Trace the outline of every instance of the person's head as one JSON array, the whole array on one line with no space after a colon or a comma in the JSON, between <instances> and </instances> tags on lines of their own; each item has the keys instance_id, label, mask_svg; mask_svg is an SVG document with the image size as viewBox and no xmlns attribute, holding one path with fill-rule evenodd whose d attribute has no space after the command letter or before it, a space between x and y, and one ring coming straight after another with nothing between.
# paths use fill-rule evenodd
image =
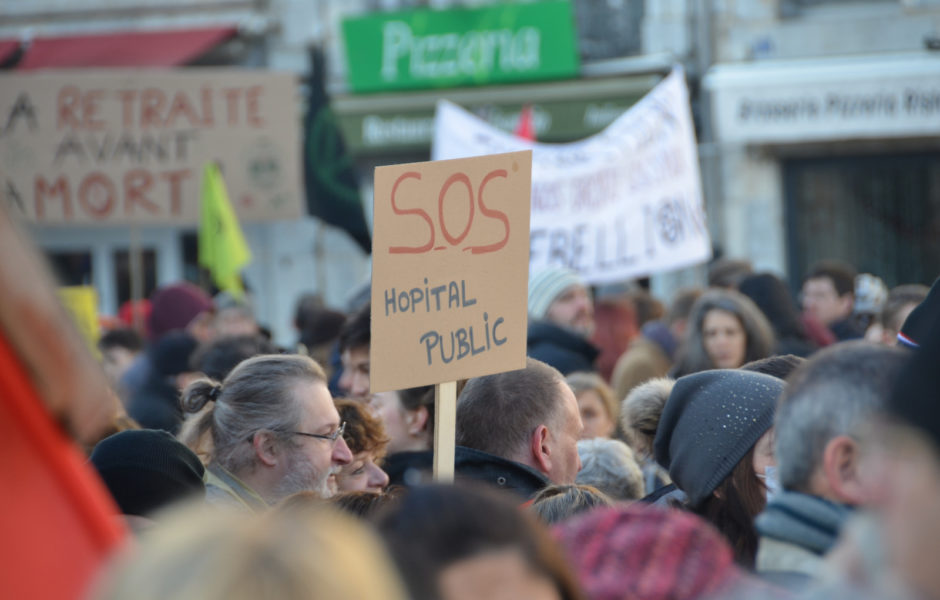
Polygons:
<instances>
[{"instance_id":1,"label":"person's head","mask_svg":"<svg viewBox=\"0 0 940 600\"><path fill-rule=\"evenodd\" d=\"M190 360L192 369L203 374L208 378L218 381L223 381L234 368L244 360L262 354L275 354L279 351L270 341L260 335L254 335L222 337L205 344L200 345L193 354Z\"/></svg>"},{"instance_id":2,"label":"person's head","mask_svg":"<svg viewBox=\"0 0 940 600\"><path fill-rule=\"evenodd\" d=\"M885 560L917 598L940 598L940 572L935 563L940 550L940 471L940 386L940 321L934 321L927 329L918 331L919 348L913 349L899 372L881 413L865 439L866 451L862 460L869 507L879 519Z\"/></svg>"},{"instance_id":3,"label":"person's head","mask_svg":"<svg viewBox=\"0 0 940 600\"><path fill-rule=\"evenodd\" d=\"M590 337L594 329L593 304L590 291L577 273L567 268L550 267L541 270L531 275L528 288L528 312L534 320L545 320L574 331L586 337Z\"/></svg>"},{"instance_id":4,"label":"person's head","mask_svg":"<svg viewBox=\"0 0 940 600\"><path fill-rule=\"evenodd\" d=\"M167 333L149 347L148 352L152 368L149 376L158 378L180 391L197 377L191 366L191 358L199 345L197 339L185 330L176 330Z\"/></svg>"},{"instance_id":5,"label":"person's head","mask_svg":"<svg viewBox=\"0 0 940 600\"><path fill-rule=\"evenodd\" d=\"M713 289L703 293L694 306L688 323L687 336L679 360L678 374L683 375L714 368L736 368L748 362L768 356L773 352L774 336L770 325L758 308L746 297L736 291Z\"/></svg>"},{"instance_id":6,"label":"person's head","mask_svg":"<svg viewBox=\"0 0 940 600\"><path fill-rule=\"evenodd\" d=\"M369 407L382 422L388 439L387 452L391 454L402 452L431 450L433 443L434 408L434 386L422 386L395 391L378 392L372 395L369 402Z\"/></svg>"},{"instance_id":7,"label":"person's head","mask_svg":"<svg viewBox=\"0 0 940 600\"><path fill-rule=\"evenodd\" d=\"M816 263L804 279L801 296L804 311L816 318L821 324L829 326L850 316L854 310L856 270L849 264L835 260L824 260Z\"/></svg>"},{"instance_id":8,"label":"person's head","mask_svg":"<svg viewBox=\"0 0 940 600\"><path fill-rule=\"evenodd\" d=\"M337 475L337 485L339 492L360 491L380 492L389 484L389 478L379 465L385 455L388 440L381 421L373 415L366 406L358 402L340 399L335 402L341 421L346 423L344 438L352 454L352 462L343 466Z\"/></svg>"},{"instance_id":9,"label":"person's head","mask_svg":"<svg viewBox=\"0 0 940 600\"><path fill-rule=\"evenodd\" d=\"M653 297L648 291L641 288L629 292L628 297L634 308L636 316L636 323L639 328L649 322L661 319L665 316L665 308L662 302Z\"/></svg>"},{"instance_id":10,"label":"person's head","mask_svg":"<svg viewBox=\"0 0 940 600\"><path fill-rule=\"evenodd\" d=\"M631 448L619 440L597 438L578 441L578 450L583 466L576 479L577 484L593 486L614 500L621 501L637 500L645 495L643 475Z\"/></svg>"},{"instance_id":11,"label":"person's head","mask_svg":"<svg viewBox=\"0 0 940 600\"><path fill-rule=\"evenodd\" d=\"M139 429L123 431L108 437L97 444L91 454L89 461L99 474L123 514L146 517L172 503L204 495L205 487L203 482L204 468L198 457L188 448L165 431Z\"/></svg>"},{"instance_id":12,"label":"person's head","mask_svg":"<svg viewBox=\"0 0 940 600\"><path fill-rule=\"evenodd\" d=\"M856 505L864 503L864 491L859 462L863 449L858 434L876 412L880 411L907 356L906 350L857 341L838 344L818 352L792 374L778 405L775 420L776 456L779 480L784 489L815 495L843 504Z\"/></svg>"},{"instance_id":13,"label":"person's head","mask_svg":"<svg viewBox=\"0 0 940 600\"><path fill-rule=\"evenodd\" d=\"M129 328L117 328L104 333L98 341L97 346L101 354L102 366L108 379L112 386L116 386L124 374L144 347L144 340L136 330Z\"/></svg>"},{"instance_id":14,"label":"person's head","mask_svg":"<svg viewBox=\"0 0 940 600\"><path fill-rule=\"evenodd\" d=\"M294 320L294 326L297 330L299 335L299 344L303 346L303 352L320 361L321 356L325 359L330 344L339 337L341 331L346 321L346 317L343 313L327 308L319 294L304 294L299 298L295 309Z\"/></svg>"},{"instance_id":15,"label":"person's head","mask_svg":"<svg viewBox=\"0 0 940 600\"><path fill-rule=\"evenodd\" d=\"M648 381L634 388L622 402L621 411L621 425L626 437L634 450L641 457L648 457L653 455L653 446L656 433L663 410L675 384L674 380L670 378L656 378Z\"/></svg>"},{"instance_id":16,"label":"person's head","mask_svg":"<svg viewBox=\"0 0 940 600\"><path fill-rule=\"evenodd\" d=\"M327 388L323 370L312 359L298 355L260 355L240 363L221 384L205 379L192 383L184 393L183 408L189 413L198 413L185 426L180 438L198 452L205 452L208 464L217 464L245 482L270 504L297 491L311 489L328 498L336 489L335 476L342 466L352 461L352 455L341 434L341 420Z\"/></svg>"},{"instance_id":17,"label":"person's head","mask_svg":"<svg viewBox=\"0 0 940 600\"><path fill-rule=\"evenodd\" d=\"M927 298L929 287L919 284L909 284L895 287L890 291L880 314L880 322L882 326L881 343L891 346L897 345L897 337L906 319L917 306Z\"/></svg>"},{"instance_id":18,"label":"person's head","mask_svg":"<svg viewBox=\"0 0 940 600\"><path fill-rule=\"evenodd\" d=\"M228 292L220 292L214 299L216 310L212 323L213 337L217 338L235 336L249 336L259 334L259 326L247 298L238 298Z\"/></svg>"},{"instance_id":19,"label":"person's head","mask_svg":"<svg viewBox=\"0 0 940 600\"><path fill-rule=\"evenodd\" d=\"M706 597L724 597L722 593L736 587L744 580L744 573L734 563L732 551L724 538L712 527L693 514L635 503L597 510L556 526L554 532L591 600L655 599L690 600Z\"/></svg>"},{"instance_id":20,"label":"person's head","mask_svg":"<svg viewBox=\"0 0 940 600\"><path fill-rule=\"evenodd\" d=\"M519 509L515 501L503 496L497 491L468 486L436 486L413 488L401 500L396 507L379 518L378 527L415 600L459 600L475 598L552 600L581 598L576 583L557 547L533 516Z\"/></svg>"},{"instance_id":21,"label":"person's head","mask_svg":"<svg viewBox=\"0 0 940 600\"><path fill-rule=\"evenodd\" d=\"M715 260L709 265L708 272L708 287L715 288L735 289L740 281L745 277L753 272L753 267L750 261L745 259L720 258Z\"/></svg>"},{"instance_id":22,"label":"person's head","mask_svg":"<svg viewBox=\"0 0 940 600\"><path fill-rule=\"evenodd\" d=\"M665 315L666 322L673 334L678 339L684 338L686 332L688 320L694 305L703 292L702 288L685 288L677 292Z\"/></svg>"},{"instance_id":23,"label":"person's head","mask_svg":"<svg viewBox=\"0 0 940 600\"><path fill-rule=\"evenodd\" d=\"M284 600L331 600L339 598L354 598L362 600L405 600L408 596L388 554L375 534L356 519L325 507L308 505L289 510L273 510L259 516L193 506L172 515L126 550L90 596L95 600L155 600L169 598L198 598L204 600L256 600L260 598L276 598Z\"/></svg>"},{"instance_id":24,"label":"person's head","mask_svg":"<svg viewBox=\"0 0 940 600\"><path fill-rule=\"evenodd\" d=\"M524 369L488 375L470 379L458 398L456 412L456 443L527 465L541 472L553 483L573 483L581 466L576 445L583 428L576 399L571 389L557 370L535 359L528 358Z\"/></svg>"},{"instance_id":25,"label":"person's head","mask_svg":"<svg viewBox=\"0 0 940 600\"><path fill-rule=\"evenodd\" d=\"M566 376L566 381L574 393L577 401L583 426L581 439L589 439L597 437L608 438L614 434L619 418L619 408L609 385L597 373L576 372Z\"/></svg>"},{"instance_id":26,"label":"person's head","mask_svg":"<svg viewBox=\"0 0 940 600\"><path fill-rule=\"evenodd\" d=\"M770 323L775 333L779 339L790 338L801 338L805 337L798 310L787 285L778 277L770 273L760 273L747 276L741 280L738 286L738 290L755 304Z\"/></svg>"},{"instance_id":27,"label":"person's head","mask_svg":"<svg viewBox=\"0 0 940 600\"><path fill-rule=\"evenodd\" d=\"M764 476L767 468L774 466L772 428L775 404L784 387L783 381L771 376L740 370L712 370L682 377L677 380L664 409L654 441L655 458L681 490L687 494L690 508L710 521L732 541L738 562L752 565L756 551L757 537L752 520L764 509L766 489L758 476Z\"/></svg>"},{"instance_id":28,"label":"person's head","mask_svg":"<svg viewBox=\"0 0 940 600\"><path fill-rule=\"evenodd\" d=\"M548 486L540 490L533 498L530 508L545 525L553 525L563 522L574 516L591 510L595 508L612 506L614 501L602 491L590 485L582 484L563 484Z\"/></svg>"},{"instance_id":29,"label":"person's head","mask_svg":"<svg viewBox=\"0 0 940 600\"><path fill-rule=\"evenodd\" d=\"M371 304L366 304L347 321L340 334L339 341L339 347L342 364L342 371L338 384L341 391L349 398L360 401L368 400L370 388L370 355L371 333Z\"/></svg>"},{"instance_id":30,"label":"person's head","mask_svg":"<svg viewBox=\"0 0 940 600\"><path fill-rule=\"evenodd\" d=\"M208 342L213 337L212 324L214 307L212 301L204 291L195 285L186 282L163 287L155 291L151 298L151 309L148 319L148 330L151 341L157 341L167 333L176 330L185 330L201 342Z\"/></svg>"},{"instance_id":31,"label":"person's head","mask_svg":"<svg viewBox=\"0 0 940 600\"><path fill-rule=\"evenodd\" d=\"M928 341L932 331L940 322L940 277L933 284L929 290L926 298L912 310L904 321L897 337L898 344L909 348L916 348Z\"/></svg>"},{"instance_id":32,"label":"person's head","mask_svg":"<svg viewBox=\"0 0 940 600\"><path fill-rule=\"evenodd\" d=\"M756 372L772 376L785 381L791 374L795 370L807 360L803 358L789 353L785 355L775 355L749 362L740 367L741 370Z\"/></svg>"}]
</instances>

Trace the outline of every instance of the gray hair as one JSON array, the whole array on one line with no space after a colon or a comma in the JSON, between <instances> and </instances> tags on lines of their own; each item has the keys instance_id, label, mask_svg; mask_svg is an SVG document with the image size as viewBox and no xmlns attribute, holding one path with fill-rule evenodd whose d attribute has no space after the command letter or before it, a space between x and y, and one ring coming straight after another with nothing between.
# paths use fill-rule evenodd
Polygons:
<instances>
[{"instance_id":1,"label":"gray hair","mask_svg":"<svg viewBox=\"0 0 940 600\"><path fill-rule=\"evenodd\" d=\"M688 322L686 339L675 369L675 377L715 368L705 349L703 330L703 326L706 315L712 310L723 310L736 316L741 323L746 337L746 343L744 364L773 354L775 343L773 330L768 320L752 300L737 291L720 289L710 289L701 295L693 306Z\"/></svg>"},{"instance_id":2,"label":"gray hair","mask_svg":"<svg viewBox=\"0 0 940 600\"><path fill-rule=\"evenodd\" d=\"M644 481L642 472L630 447L618 440L600 438L581 440L577 443L578 452L583 466L576 478L576 483L593 486L615 500L634 500L642 498L644 494Z\"/></svg>"},{"instance_id":3,"label":"gray hair","mask_svg":"<svg viewBox=\"0 0 940 600\"><path fill-rule=\"evenodd\" d=\"M835 345L820 351L793 373L779 401L775 417L775 452L780 482L785 489L803 492L808 492L811 477L819 465L826 446L832 438L842 435L855 435L874 413L883 407L908 353L900 348L879 346L860 341L854 341Z\"/></svg>"},{"instance_id":4,"label":"gray hair","mask_svg":"<svg viewBox=\"0 0 940 600\"><path fill-rule=\"evenodd\" d=\"M280 439L286 443L289 438L288 432L297 428L300 417L300 406L295 396L295 387L299 381L327 381L323 369L309 357L298 355L261 355L243 361L220 383L207 379L196 381L185 389L182 404L184 411L195 414L184 426L179 438L197 453L202 454L207 462L214 462L236 474L254 467L255 456L250 445L246 443L254 433L263 430L281 434Z\"/></svg>"},{"instance_id":5,"label":"gray hair","mask_svg":"<svg viewBox=\"0 0 940 600\"><path fill-rule=\"evenodd\" d=\"M456 444L485 452L515 461L524 451L533 431L540 425L545 424L551 428L560 424L563 408L561 399L565 382L560 372L545 363L528 357L525 368L470 379L459 396L456 409Z\"/></svg>"}]
</instances>

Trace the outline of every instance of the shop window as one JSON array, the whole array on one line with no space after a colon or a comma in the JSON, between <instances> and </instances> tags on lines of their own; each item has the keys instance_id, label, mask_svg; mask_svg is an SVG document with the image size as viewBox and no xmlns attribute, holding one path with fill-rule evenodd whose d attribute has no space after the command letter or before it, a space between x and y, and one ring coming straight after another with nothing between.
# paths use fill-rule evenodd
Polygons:
<instances>
[{"instance_id":1,"label":"shop window","mask_svg":"<svg viewBox=\"0 0 940 600\"><path fill-rule=\"evenodd\" d=\"M134 292L133 286L131 258L129 249L121 249L113 251L114 274L118 306L131 299ZM142 298L149 298L156 288L156 280L157 264L156 251L152 249L141 249L140 254L140 284L142 288L140 292Z\"/></svg>"},{"instance_id":2,"label":"shop window","mask_svg":"<svg viewBox=\"0 0 940 600\"><path fill-rule=\"evenodd\" d=\"M869 272L882 277L889 287L904 283L931 284L940 272L940 153L926 153L789 160L783 162L787 213L789 272L794 286L798 286L801 278L817 259L838 258L854 264L860 272Z\"/></svg>"},{"instance_id":3,"label":"shop window","mask_svg":"<svg viewBox=\"0 0 940 600\"><path fill-rule=\"evenodd\" d=\"M62 286L69 286L92 285L92 256L90 250L68 250L66 251L47 251L47 257L58 284Z\"/></svg>"}]
</instances>

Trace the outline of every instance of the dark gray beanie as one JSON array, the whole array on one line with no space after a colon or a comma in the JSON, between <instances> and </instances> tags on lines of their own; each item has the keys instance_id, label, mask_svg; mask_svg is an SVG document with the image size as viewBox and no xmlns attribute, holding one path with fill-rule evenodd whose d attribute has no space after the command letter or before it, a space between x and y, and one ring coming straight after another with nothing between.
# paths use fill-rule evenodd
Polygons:
<instances>
[{"instance_id":1,"label":"dark gray beanie","mask_svg":"<svg viewBox=\"0 0 940 600\"><path fill-rule=\"evenodd\" d=\"M688 495L690 505L694 507L703 502L730 473L763 434L771 428L777 399L784 389L784 381L771 376L747 371L722 369L701 372L682 377L677 380L661 416L654 442L655 460L667 470L678 487Z\"/></svg>"}]
</instances>

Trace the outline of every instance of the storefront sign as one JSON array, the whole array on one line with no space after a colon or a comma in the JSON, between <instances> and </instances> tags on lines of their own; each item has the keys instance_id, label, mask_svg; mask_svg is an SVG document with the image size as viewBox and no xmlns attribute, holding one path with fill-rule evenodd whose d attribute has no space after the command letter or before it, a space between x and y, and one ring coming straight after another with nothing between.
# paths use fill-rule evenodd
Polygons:
<instances>
[{"instance_id":1,"label":"storefront sign","mask_svg":"<svg viewBox=\"0 0 940 600\"><path fill-rule=\"evenodd\" d=\"M529 237L529 196L531 188L531 152L525 151L467 159L397 165L375 169L371 347L371 385L373 393L451 381L525 367L527 316L526 308Z\"/></svg>"},{"instance_id":2,"label":"storefront sign","mask_svg":"<svg viewBox=\"0 0 940 600\"><path fill-rule=\"evenodd\" d=\"M781 65L722 66L713 70L706 79L706 86L712 90L718 137L724 142L762 143L798 142L839 139L915 137L940 134L940 58L926 55L869 59L804 61Z\"/></svg>"},{"instance_id":3,"label":"storefront sign","mask_svg":"<svg viewBox=\"0 0 940 600\"><path fill-rule=\"evenodd\" d=\"M39 224L58 225L89 224L197 224L202 167L209 160L219 163L235 209L241 221L297 218L301 213L302 190L299 163L299 115L296 102L296 85L293 75L225 69L191 69L180 71L77 70L0 76L0 195L9 206Z\"/></svg>"},{"instance_id":4,"label":"storefront sign","mask_svg":"<svg viewBox=\"0 0 940 600\"><path fill-rule=\"evenodd\" d=\"M711 249L705 219L695 140L684 74L678 67L644 98L598 135L575 143L551 145L530 143L498 130L451 103L442 102L438 109L433 152L434 159L454 158L531 148L533 152L533 186L531 200L530 268L534 270L551 264L576 269L590 283L614 282L702 262L710 257Z\"/></svg>"},{"instance_id":5,"label":"storefront sign","mask_svg":"<svg viewBox=\"0 0 940 600\"><path fill-rule=\"evenodd\" d=\"M553 0L528 3L499 3L478 8L461 8L373 14L347 19L343 23L349 82L355 93L555 79L575 76L579 70L571 2Z\"/></svg>"}]
</instances>

